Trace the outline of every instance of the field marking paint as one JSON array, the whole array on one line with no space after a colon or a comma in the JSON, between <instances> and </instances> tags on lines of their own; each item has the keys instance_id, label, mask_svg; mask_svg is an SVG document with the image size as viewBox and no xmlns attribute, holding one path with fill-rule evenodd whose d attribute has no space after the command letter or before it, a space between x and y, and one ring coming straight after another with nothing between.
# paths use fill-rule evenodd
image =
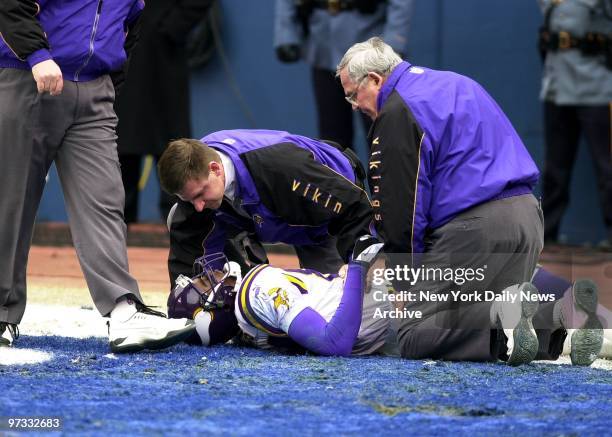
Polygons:
<instances>
[{"instance_id":1,"label":"field marking paint","mask_svg":"<svg viewBox=\"0 0 612 437\"><path fill-rule=\"evenodd\" d=\"M51 360L54 354L34 349L21 349L17 347L6 347L1 349L0 350L0 365L13 365L36 364Z\"/></svg>"}]
</instances>

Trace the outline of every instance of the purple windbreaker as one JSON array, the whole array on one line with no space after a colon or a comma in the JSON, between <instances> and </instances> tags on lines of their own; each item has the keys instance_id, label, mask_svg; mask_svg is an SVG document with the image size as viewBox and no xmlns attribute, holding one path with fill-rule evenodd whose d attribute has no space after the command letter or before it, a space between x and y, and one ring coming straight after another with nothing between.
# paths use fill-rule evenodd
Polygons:
<instances>
[{"instance_id":1,"label":"purple windbreaker","mask_svg":"<svg viewBox=\"0 0 612 437\"><path fill-rule=\"evenodd\" d=\"M242 217L225 212L221 209L215 211L213 228L204 243L205 253L213 253L223 251L226 235L226 226L234 226L240 229L252 229L260 242L282 242L295 245L317 245L327 240L330 234L337 236L337 245L341 256L348 257L357 238L367 232L371 219L371 205L366 193L355 185L355 173L347 157L338 149L320 141L282 131L262 130L226 130L210 134L201 139L203 143L227 155L235 167L236 196L247 217Z\"/></svg>"},{"instance_id":2,"label":"purple windbreaker","mask_svg":"<svg viewBox=\"0 0 612 437\"><path fill-rule=\"evenodd\" d=\"M387 253L423 253L425 231L440 227L462 212L482 203L496 199L530 193L538 180L539 172L532 158L505 114L489 94L474 80L452 72L432 70L403 62L394 69L381 88L377 102L378 116L370 133L371 154L369 164L369 178L376 229L385 243Z\"/></svg>"},{"instance_id":3,"label":"purple windbreaker","mask_svg":"<svg viewBox=\"0 0 612 437\"><path fill-rule=\"evenodd\" d=\"M0 67L10 68L29 69L34 65L45 60L53 59L59 66L65 79L76 81L88 81L108 73L120 70L126 60L124 45L129 25L138 17L144 7L144 0L41 0L37 2L12 0L2 0L5 4L1 6L3 28L0 31ZM25 12L26 5L39 10L34 16ZM27 47L35 47L33 52L24 54L23 50L28 51ZM39 25L47 39L40 35Z\"/></svg>"}]
</instances>

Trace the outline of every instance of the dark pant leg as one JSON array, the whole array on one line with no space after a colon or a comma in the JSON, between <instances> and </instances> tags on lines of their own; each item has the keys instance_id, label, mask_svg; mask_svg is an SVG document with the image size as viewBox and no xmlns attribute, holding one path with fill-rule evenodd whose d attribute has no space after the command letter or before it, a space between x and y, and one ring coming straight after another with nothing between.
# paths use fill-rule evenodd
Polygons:
<instances>
[{"instance_id":1,"label":"dark pant leg","mask_svg":"<svg viewBox=\"0 0 612 437\"><path fill-rule=\"evenodd\" d=\"M195 259L203 255L204 251L203 242L206 236L211 232L213 224L212 219L214 211L208 210L198 213L189 202L180 201L172 208L168 221L168 225L170 240L170 248L168 262L168 268L171 287L174 286L176 278L181 274L189 277L193 276L193 266Z\"/></svg>"},{"instance_id":2,"label":"dark pant leg","mask_svg":"<svg viewBox=\"0 0 612 437\"><path fill-rule=\"evenodd\" d=\"M316 270L322 273L337 273L339 269L344 263L338 251L336 244L336 237L330 237L319 245L301 246L295 246L295 250L299 260L301 268L307 268Z\"/></svg>"},{"instance_id":3,"label":"dark pant leg","mask_svg":"<svg viewBox=\"0 0 612 437\"><path fill-rule=\"evenodd\" d=\"M119 160L121 165L122 179L125 192L125 207L124 212L125 222L129 224L138 222L138 214L139 192L140 194L139 184L142 173L142 167L143 155L121 154ZM159 208L162 221L165 223L171 208L178 200L177 196L168 194L160 186L159 204ZM158 162L161 155L153 156L155 164Z\"/></svg>"},{"instance_id":4,"label":"dark pant leg","mask_svg":"<svg viewBox=\"0 0 612 437\"><path fill-rule=\"evenodd\" d=\"M608 240L612 243L612 152L611 129L611 112L609 104L601 106L582 106L578 108L578 114L582 130L583 131L590 149L596 176L600 202L607 233Z\"/></svg>"},{"instance_id":5,"label":"dark pant leg","mask_svg":"<svg viewBox=\"0 0 612 437\"><path fill-rule=\"evenodd\" d=\"M35 218L45 184L45 178L66 127L70 122L75 107L64 94L53 97L47 94L38 94L31 72L24 70L0 68L0 142L0 226L2 230L0 236L0 321L18 324L21 320L26 307L26 271L30 246Z\"/></svg>"},{"instance_id":6,"label":"dark pant leg","mask_svg":"<svg viewBox=\"0 0 612 437\"><path fill-rule=\"evenodd\" d=\"M120 154L119 159L121 170L123 186L125 191L125 199L124 218L126 223L134 223L138 221L139 182L141 174L142 155Z\"/></svg>"},{"instance_id":7,"label":"dark pant leg","mask_svg":"<svg viewBox=\"0 0 612 437\"><path fill-rule=\"evenodd\" d=\"M562 217L569 202L569 189L572 171L579 143L580 127L575 106L564 106L546 102L544 108L545 138L546 146L543 181L543 197L542 202L545 220L545 239L553 241L557 240Z\"/></svg>"},{"instance_id":8,"label":"dark pant leg","mask_svg":"<svg viewBox=\"0 0 612 437\"><path fill-rule=\"evenodd\" d=\"M429 268L439 267L485 269L482 280L466 281L463 285L451 280L433 280L417 282L410 290L418 294L423 289L450 296L447 301L436 302L419 299L406 305L409 310L419 310L424 314L422 319L405 319L400 321L399 342L403 355L473 361L496 360L503 344L502 337L498 332L490 333L496 326L491 324L489 308L492 302L460 302L453 298L449 290L460 290L462 295L473 295L475 291L492 290L496 295L509 286L527 281L532 277L535 266L543 245L542 216L537 200L531 195L522 195L489 202L462 213L446 225L434 231L426 245L427 251L418 266ZM422 334L428 341L419 340Z\"/></svg>"},{"instance_id":9,"label":"dark pant leg","mask_svg":"<svg viewBox=\"0 0 612 437\"><path fill-rule=\"evenodd\" d=\"M563 350L563 345L568 332L564 328L553 329L553 309L556 302L548 302L546 303L540 303L538 310L533 319L533 324L538 338L539 348L535 360L555 360L559 357Z\"/></svg>"},{"instance_id":10,"label":"dark pant leg","mask_svg":"<svg viewBox=\"0 0 612 437\"><path fill-rule=\"evenodd\" d=\"M342 86L332 70L313 68L311 73L312 75L312 83L317 110L319 137L325 140L331 140L340 144L345 147L353 148L353 112L349 103L345 100Z\"/></svg>"},{"instance_id":11,"label":"dark pant leg","mask_svg":"<svg viewBox=\"0 0 612 437\"><path fill-rule=\"evenodd\" d=\"M414 359L430 358L457 361L495 361L500 358L507 359L507 353L506 338L502 329L480 329L458 328L439 329L440 321L445 319L459 326L475 326L480 324L485 327L490 324L490 303L475 304L463 310L454 309L442 312L423 321L416 329L409 331L402 341L402 356ZM567 333L566 329L552 329L552 314L554 302L541 304L533 320L534 325L538 339L539 347L535 360L555 360L560 356Z\"/></svg>"},{"instance_id":12,"label":"dark pant leg","mask_svg":"<svg viewBox=\"0 0 612 437\"><path fill-rule=\"evenodd\" d=\"M415 359L440 359L456 361L497 361L503 342L498 340L498 331L491 328L490 317L490 311L491 303L479 303L463 309L451 309L442 311L423 320L417 327L403 333L400 339L401 355L406 358ZM452 323L455 327L441 329L440 325L448 325ZM474 329L469 326L482 326L482 329Z\"/></svg>"}]
</instances>

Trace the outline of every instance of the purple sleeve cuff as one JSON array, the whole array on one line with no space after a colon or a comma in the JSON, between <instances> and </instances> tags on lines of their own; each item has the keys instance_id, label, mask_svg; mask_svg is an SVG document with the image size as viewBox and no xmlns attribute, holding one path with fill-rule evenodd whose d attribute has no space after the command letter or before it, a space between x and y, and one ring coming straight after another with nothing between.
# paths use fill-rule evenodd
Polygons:
<instances>
[{"instance_id":1,"label":"purple sleeve cuff","mask_svg":"<svg viewBox=\"0 0 612 437\"><path fill-rule=\"evenodd\" d=\"M323 317L313 309L308 307L301 311L292 321L288 333L291 338L306 349L321 355L346 356L350 355L361 325L364 275L362 266L357 263L350 263L348 269L341 301L331 321L327 323Z\"/></svg>"},{"instance_id":2,"label":"purple sleeve cuff","mask_svg":"<svg viewBox=\"0 0 612 437\"><path fill-rule=\"evenodd\" d=\"M27 61L31 69L34 66L39 63L47 60L52 59L52 57L48 49L39 49L31 54L27 57Z\"/></svg>"}]
</instances>

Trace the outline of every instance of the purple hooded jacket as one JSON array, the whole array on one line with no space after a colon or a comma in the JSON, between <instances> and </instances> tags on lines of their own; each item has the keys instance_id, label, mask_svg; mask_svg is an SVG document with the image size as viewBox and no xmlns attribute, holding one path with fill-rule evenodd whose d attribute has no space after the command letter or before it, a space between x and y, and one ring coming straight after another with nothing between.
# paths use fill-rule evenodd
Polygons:
<instances>
[{"instance_id":1,"label":"purple hooded jacket","mask_svg":"<svg viewBox=\"0 0 612 437\"><path fill-rule=\"evenodd\" d=\"M385 242L385 252L390 253L424 253L424 238L428 230L435 229L445 224L462 212L482 203L497 199L530 193L538 179L539 171L511 123L492 97L477 83L471 79L452 72L432 70L402 62L390 74L380 90L377 101L378 115L370 132L369 139L371 150L369 165L369 179L374 210L374 223L378 233Z\"/></svg>"}]
</instances>

